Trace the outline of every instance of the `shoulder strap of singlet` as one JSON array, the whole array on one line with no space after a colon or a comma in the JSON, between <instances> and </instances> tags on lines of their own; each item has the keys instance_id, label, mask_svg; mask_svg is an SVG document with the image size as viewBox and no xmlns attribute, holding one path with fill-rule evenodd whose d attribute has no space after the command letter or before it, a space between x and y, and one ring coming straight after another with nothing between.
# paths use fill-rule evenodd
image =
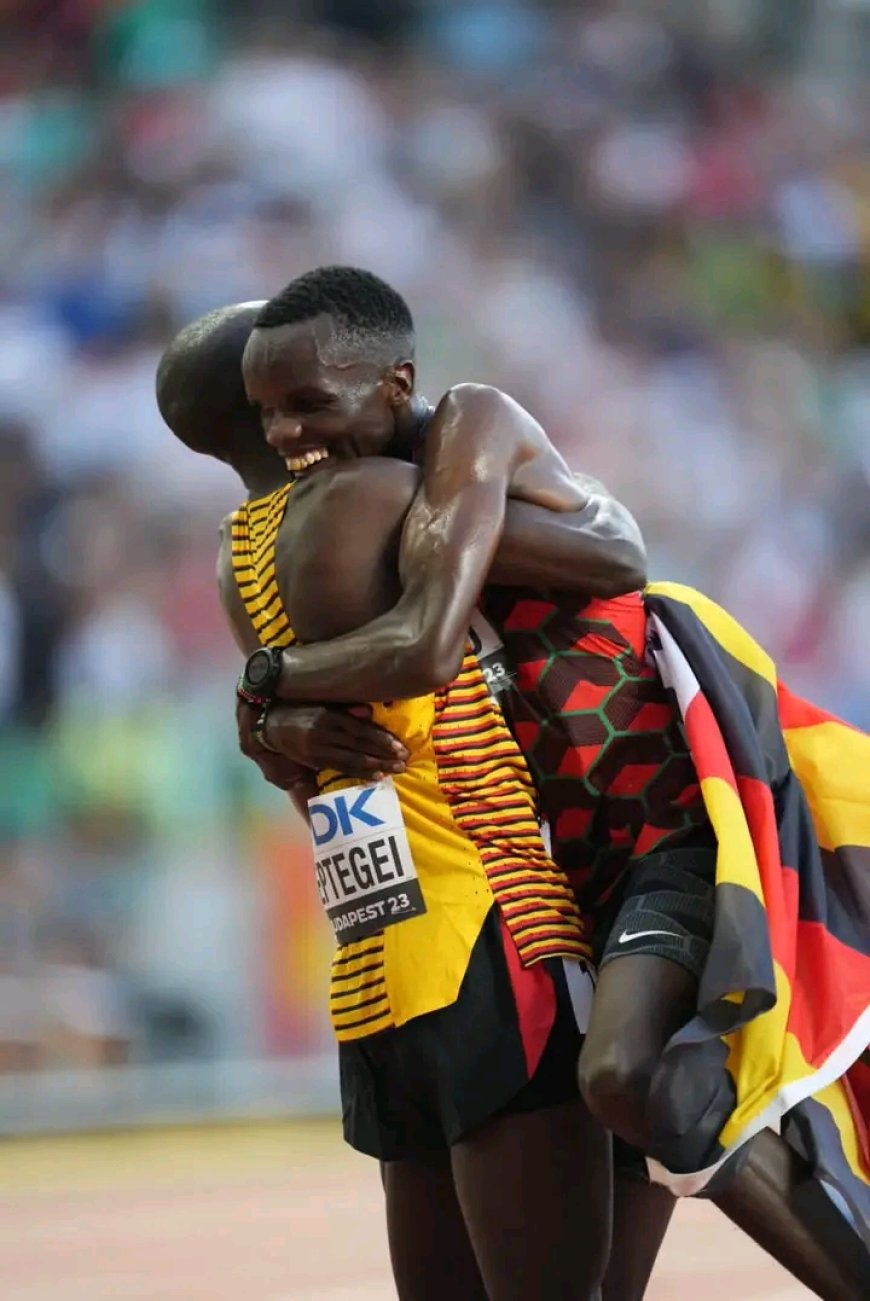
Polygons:
<instances>
[{"instance_id":1,"label":"shoulder strap of singlet","mask_svg":"<svg viewBox=\"0 0 870 1301\"><path fill-rule=\"evenodd\" d=\"M293 486L292 481L266 497L246 502L231 516L231 555L233 572L243 604L260 641L264 645L290 645L296 640L280 596L277 580L275 557L276 540L284 515L289 494Z\"/></svg>"}]
</instances>

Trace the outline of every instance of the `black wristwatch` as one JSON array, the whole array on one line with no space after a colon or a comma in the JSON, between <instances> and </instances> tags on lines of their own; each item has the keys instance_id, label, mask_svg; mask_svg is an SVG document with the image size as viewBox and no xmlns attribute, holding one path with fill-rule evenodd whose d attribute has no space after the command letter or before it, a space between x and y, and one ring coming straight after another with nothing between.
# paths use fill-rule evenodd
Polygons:
<instances>
[{"instance_id":1,"label":"black wristwatch","mask_svg":"<svg viewBox=\"0 0 870 1301\"><path fill-rule=\"evenodd\" d=\"M238 685L238 695L253 704L266 705L274 699L282 667L282 650L276 647L259 648L249 656Z\"/></svg>"}]
</instances>

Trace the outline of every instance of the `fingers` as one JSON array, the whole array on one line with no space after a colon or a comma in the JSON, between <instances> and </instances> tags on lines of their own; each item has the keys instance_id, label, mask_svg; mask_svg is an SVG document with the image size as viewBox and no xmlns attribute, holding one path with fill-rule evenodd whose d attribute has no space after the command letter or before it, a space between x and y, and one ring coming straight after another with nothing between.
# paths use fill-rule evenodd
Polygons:
<instances>
[{"instance_id":1,"label":"fingers","mask_svg":"<svg viewBox=\"0 0 870 1301\"><path fill-rule=\"evenodd\" d=\"M251 756L265 779L271 784L282 790L290 790L300 783L298 767L291 762L284 762L280 756L271 755L265 751L261 750L255 755Z\"/></svg>"},{"instance_id":2,"label":"fingers","mask_svg":"<svg viewBox=\"0 0 870 1301\"><path fill-rule=\"evenodd\" d=\"M257 717L257 712L251 705L239 700L236 710L236 716L239 747L245 755L251 757L262 748L253 738L253 727Z\"/></svg>"},{"instance_id":3,"label":"fingers","mask_svg":"<svg viewBox=\"0 0 870 1301\"><path fill-rule=\"evenodd\" d=\"M268 711L266 733L269 745L312 768L337 767L335 759L338 751L344 759L350 753L359 757L350 775L369 775L375 771L402 772L408 757L407 748L389 733L365 718L351 715L341 709L326 707L311 708L288 705L275 705Z\"/></svg>"},{"instance_id":4,"label":"fingers","mask_svg":"<svg viewBox=\"0 0 870 1301\"><path fill-rule=\"evenodd\" d=\"M240 701L236 710L239 744L242 753L256 761L267 781L287 790L293 763L309 770L327 768L359 780L372 781L386 775L396 775L404 772L409 755L407 748L387 731L370 721L371 709L367 706L355 707L353 711L332 707L318 707L276 704L268 710L265 732L269 744L265 749L253 731L260 711Z\"/></svg>"},{"instance_id":5,"label":"fingers","mask_svg":"<svg viewBox=\"0 0 870 1301\"><path fill-rule=\"evenodd\" d=\"M404 765L408 758L408 751L404 744L381 727L366 720L345 715L340 717L341 733L345 739L342 743L348 747L377 758L382 758L385 762L394 764L398 761Z\"/></svg>"}]
</instances>

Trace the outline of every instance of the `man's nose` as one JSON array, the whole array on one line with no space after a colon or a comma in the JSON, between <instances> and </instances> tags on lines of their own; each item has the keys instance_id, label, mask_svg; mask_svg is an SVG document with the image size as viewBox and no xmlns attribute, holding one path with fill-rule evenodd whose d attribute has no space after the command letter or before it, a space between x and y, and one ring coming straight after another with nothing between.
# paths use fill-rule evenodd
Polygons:
<instances>
[{"instance_id":1,"label":"man's nose","mask_svg":"<svg viewBox=\"0 0 870 1301\"><path fill-rule=\"evenodd\" d=\"M302 434L302 428L299 421L283 415L275 415L270 419L266 432L266 439L269 444L279 451L291 443L299 441Z\"/></svg>"}]
</instances>

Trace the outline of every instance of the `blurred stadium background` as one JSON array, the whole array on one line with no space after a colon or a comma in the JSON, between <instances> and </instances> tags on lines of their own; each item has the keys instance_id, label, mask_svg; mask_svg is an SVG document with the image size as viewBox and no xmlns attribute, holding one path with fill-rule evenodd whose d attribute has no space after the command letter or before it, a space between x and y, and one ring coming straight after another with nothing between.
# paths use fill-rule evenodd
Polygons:
<instances>
[{"instance_id":1,"label":"blurred stadium background","mask_svg":"<svg viewBox=\"0 0 870 1301\"><path fill-rule=\"evenodd\" d=\"M266 296L302 270L326 261L361 263L405 291L418 320L423 390L433 397L462 378L497 382L530 407L576 466L599 476L636 511L649 543L653 574L694 583L730 607L770 649L791 685L859 725L870 727L870 175L866 121L867 0L263 0L0 0L0 1133L8 1136L147 1123L333 1112L337 1092L323 996L329 943L306 867L306 845L284 802L236 752L231 705L237 658L219 617L213 579L217 523L239 496L231 474L174 446L152 400L156 357L177 328L213 305ZM234 1139L241 1166L281 1184L275 1153L302 1150L323 1191L330 1164L379 1227L376 1179L316 1130L292 1128L272 1141ZM115 1149L8 1145L1 1157L47 1225L66 1194L45 1175L74 1154L63 1187L87 1197L86 1150L101 1181ZM206 1286L162 1292L155 1282L48 1287L10 1270L16 1298L219 1297ZM253 1278L246 1297L327 1296L305 1283L282 1293ZM685 1221L718 1234L702 1208ZM379 1237L374 1297L386 1266Z\"/></svg>"}]
</instances>

